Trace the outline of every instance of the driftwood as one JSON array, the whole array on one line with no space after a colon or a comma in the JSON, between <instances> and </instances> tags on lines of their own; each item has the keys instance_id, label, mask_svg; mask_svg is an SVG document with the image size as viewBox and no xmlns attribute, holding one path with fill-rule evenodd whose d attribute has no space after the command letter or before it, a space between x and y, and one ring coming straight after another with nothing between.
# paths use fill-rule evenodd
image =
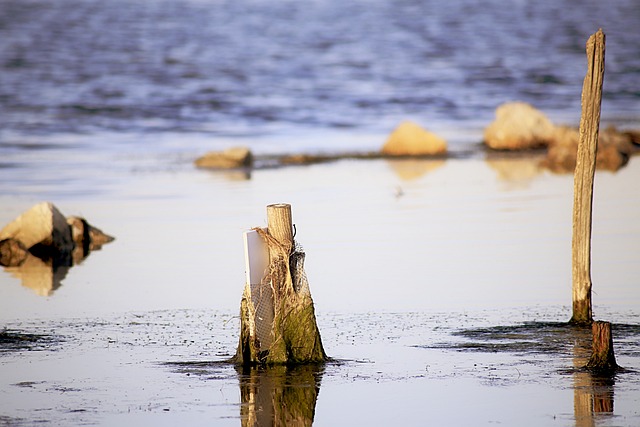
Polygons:
<instances>
[{"instance_id":1,"label":"driftwood","mask_svg":"<svg viewBox=\"0 0 640 427\"><path fill-rule=\"evenodd\" d=\"M267 206L268 222L268 230L255 229L266 244L269 252L269 265L258 287L247 282L242 296L240 313L241 321L240 338L237 351L232 361L245 366L262 364L266 365L289 364L320 363L327 360L316 322L314 307L303 266L305 253L294 243L291 216L291 207L287 203Z\"/></svg>"},{"instance_id":2,"label":"driftwood","mask_svg":"<svg viewBox=\"0 0 640 427\"><path fill-rule=\"evenodd\" d=\"M572 289L573 315L569 323L587 325L592 323L591 280L591 240L593 184L594 180L598 139L604 70L605 34L600 30L589 38L587 45L588 70L584 81L582 95L582 109L580 125L580 134L574 180L573 230L572 245Z\"/></svg>"}]
</instances>

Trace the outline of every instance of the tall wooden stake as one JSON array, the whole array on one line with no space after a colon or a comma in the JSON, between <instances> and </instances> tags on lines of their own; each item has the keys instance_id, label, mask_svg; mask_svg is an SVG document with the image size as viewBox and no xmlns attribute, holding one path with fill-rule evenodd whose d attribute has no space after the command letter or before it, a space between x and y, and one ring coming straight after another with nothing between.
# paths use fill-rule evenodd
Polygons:
<instances>
[{"instance_id":1,"label":"tall wooden stake","mask_svg":"<svg viewBox=\"0 0 640 427\"><path fill-rule=\"evenodd\" d=\"M604 71L605 36L601 29L588 39L586 46L588 65L588 69L584 81L582 95L582 106L576 167L574 177L573 235L572 240L572 281L573 313L570 323L584 325L589 325L592 321L592 314L591 291L592 285L590 272L591 266L591 239L593 184L594 179L598 138Z\"/></svg>"}]
</instances>

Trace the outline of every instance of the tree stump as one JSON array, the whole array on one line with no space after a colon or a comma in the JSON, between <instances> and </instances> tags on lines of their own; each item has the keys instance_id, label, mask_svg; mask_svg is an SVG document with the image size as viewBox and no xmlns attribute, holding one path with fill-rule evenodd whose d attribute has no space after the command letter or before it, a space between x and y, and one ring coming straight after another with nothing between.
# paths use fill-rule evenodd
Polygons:
<instances>
[{"instance_id":1,"label":"tree stump","mask_svg":"<svg viewBox=\"0 0 640 427\"><path fill-rule=\"evenodd\" d=\"M589 325L592 321L592 314L591 291L592 285L590 273L591 253L592 201L598 139L604 70L605 34L600 30L589 38L586 46L588 63L588 69L584 81L582 95L582 106L576 167L574 175L573 233L572 238L572 285L573 313L570 323L581 325Z\"/></svg>"},{"instance_id":2,"label":"tree stump","mask_svg":"<svg viewBox=\"0 0 640 427\"><path fill-rule=\"evenodd\" d=\"M602 321L597 321L592 323L592 354L586 366L588 370L601 374L612 374L617 370L618 366L616 362L613 347L613 342L611 332L611 323Z\"/></svg>"},{"instance_id":3,"label":"tree stump","mask_svg":"<svg viewBox=\"0 0 640 427\"><path fill-rule=\"evenodd\" d=\"M269 263L261 282L257 287L247 282L241 301L241 328L238 349L233 359L235 363L247 366L261 364L267 365L317 363L325 362L327 357L324 351L316 321L314 307L304 269L304 251L294 242L290 204L277 204L267 206L268 229L255 228L268 249Z\"/></svg>"}]
</instances>

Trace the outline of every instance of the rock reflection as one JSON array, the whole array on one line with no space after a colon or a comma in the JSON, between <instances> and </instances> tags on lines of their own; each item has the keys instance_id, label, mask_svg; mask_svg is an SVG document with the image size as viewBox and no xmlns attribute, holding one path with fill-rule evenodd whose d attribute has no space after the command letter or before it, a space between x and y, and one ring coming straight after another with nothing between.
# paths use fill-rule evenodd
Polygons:
<instances>
[{"instance_id":1,"label":"rock reflection","mask_svg":"<svg viewBox=\"0 0 640 427\"><path fill-rule=\"evenodd\" d=\"M50 296L60 287L70 268L83 262L89 255L93 251L101 249L101 245L77 245L71 253L63 256L51 257L45 254L26 252L26 256L23 261L16 265L4 267L5 271L21 281L22 286L26 287L34 291L38 296Z\"/></svg>"},{"instance_id":2,"label":"rock reflection","mask_svg":"<svg viewBox=\"0 0 640 427\"><path fill-rule=\"evenodd\" d=\"M9 273L20 280L23 286L32 289L38 296L49 296L57 289L61 286L61 282L66 276L70 266L60 264L51 259L44 260L28 253L27 257L21 265L12 267L5 267L5 271Z\"/></svg>"},{"instance_id":3,"label":"rock reflection","mask_svg":"<svg viewBox=\"0 0 640 427\"><path fill-rule=\"evenodd\" d=\"M243 427L286 426L311 426L313 422L317 397L319 392L321 379L324 369L322 365L301 365L303 366L237 367L239 373L241 398L241 422Z\"/></svg>"},{"instance_id":4,"label":"rock reflection","mask_svg":"<svg viewBox=\"0 0 640 427\"><path fill-rule=\"evenodd\" d=\"M574 370L574 414L576 427L594 427L596 424L596 415L606 415L613 414L614 408L614 386L615 382L614 377L601 376L593 374L584 368L589 358L590 350L587 344L582 345L576 340L573 357Z\"/></svg>"},{"instance_id":5,"label":"rock reflection","mask_svg":"<svg viewBox=\"0 0 640 427\"><path fill-rule=\"evenodd\" d=\"M537 155L532 155L524 157L510 157L506 156L500 157L490 157L486 159L487 165L496 172L499 180L507 183L515 188L527 188L530 184L543 170L540 164L541 160L541 156Z\"/></svg>"},{"instance_id":6,"label":"rock reflection","mask_svg":"<svg viewBox=\"0 0 640 427\"><path fill-rule=\"evenodd\" d=\"M387 163L400 179L407 181L419 179L428 173L440 168L445 165L446 160L418 159L388 159Z\"/></svg>"},{"instance_id":7,"label":"rock reflection","mask_svg":"<svg viewBox=\"0 0 640 427\"><path fill-rule=\"evenodd\" d=\"M43 202L33 206L0 230L0 265L5 267L6 271L21 280L23 286L30 288L42 296L49 296L60 286L70 267L81 262L93 251L101 249L102 245L111 242L115 239L88 223L84 218L73 216L65 218L59 210L50 202Z\"/></svg>"}]
</instances>

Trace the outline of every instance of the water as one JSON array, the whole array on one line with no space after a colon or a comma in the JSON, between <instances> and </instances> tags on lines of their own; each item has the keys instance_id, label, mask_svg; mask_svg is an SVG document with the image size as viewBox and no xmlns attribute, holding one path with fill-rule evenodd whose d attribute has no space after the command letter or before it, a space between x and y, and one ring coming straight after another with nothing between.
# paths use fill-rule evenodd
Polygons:
<instances>
[{"instance_id":1,"label":"water","mask_svg":"<svg viewBox=\"0 0 640 427\"><path fill-rule=\"evenodd\" d=\"M0 333L0 394L0 425L132 425L151 424L236 425L277 424L264 414L298 417L299 425L480 425L614 426L639 424L638 280L640 268L635 256L640 238L640 200L635 197L640 165L635 157L618 173L597 172L595 185L592 270L595 317L613 322L618 363L627 369L605 383L578 369L588 357L588 331L569 329L572 177L540 169L538 155L494 157L477 148L498 104L515 99L531 102L557 122L578 123L585 65L584 42L600 26L608 36L602 123L640 129L640 32L636 27L640 9L635 1L486 2L346 1L183 1L0 0L0 224L4 225L34 204L49 199L66 215L81 215L117 239L70 269L34 284L19 270L0 270ZM338 361L310 370L239 371L223 361L234 353L238 336L238 310L244 279L242 232L254 226L266 226L265 205L291 202L325 350ZM448 139L452 150L472 153L443 160L345 160L319 165L254 170L250 174L194 169L192 161L204 151L242 144L259 153L377 150L396 123L410 118ZM303 403L259 407L274 398Z\"/></svg>"},{"instance_id":2,"label":"water","mask_svg":"<svg viewBox=\"0 0 640 427\"><path fill-rule=\"evenodd\" d=\"M37 140L54 135L83 134L83 145L107 132L130 134L197 133L212 137L235 136L260 138L267 134L351 129L385 134L402 119L411 118L456 142L479 141L480 134L464 137L455 132L464 129L478 131L492 119L495 108L502 102L517 100L529 102L548 113L554 121L578 124L580 93L586 67L584 48L587 37L601 27L607 35L606 72L603 106L603 118L618 125L638 125L640 105L640 32L636 24L640 8L635 0L530 2L524 1L414 1L318 0L302 4L292 1L155 0L149 1L111 0L3 1L0 10L0 139L4 144ZM153 150L153 139L128 143L150 145L144 149Z\"/></svg>"}]
</instances>

